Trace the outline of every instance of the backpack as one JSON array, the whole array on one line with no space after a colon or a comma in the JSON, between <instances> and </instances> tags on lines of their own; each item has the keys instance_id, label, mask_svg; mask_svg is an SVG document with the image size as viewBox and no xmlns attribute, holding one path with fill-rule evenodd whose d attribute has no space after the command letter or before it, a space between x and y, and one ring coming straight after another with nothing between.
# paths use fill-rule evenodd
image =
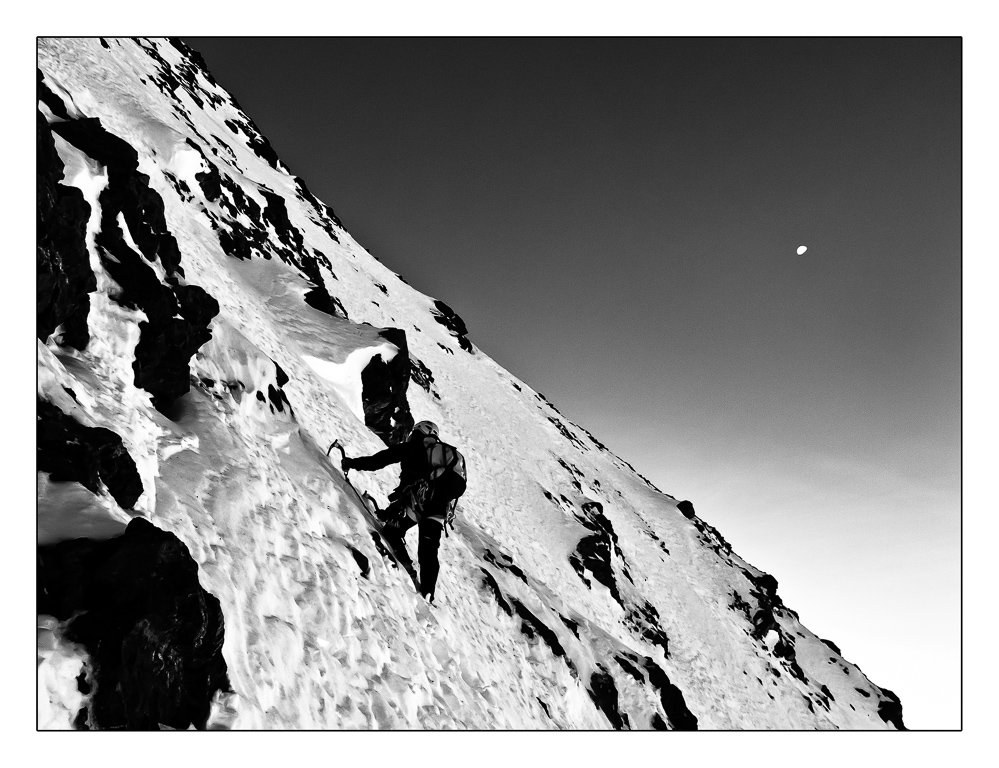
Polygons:
<instances>
[{"instance_id":1,"label":"backpack","mask_svg":"<svg viewBox=\"0 0 999 768\"><path fill-rule=\"evenodd\" d=\"M427 452L427 459L430 470L428 477L433 496L439 499L454 503L464 493L467 485L467 477L464 457L457 449L450 445L436 440L426 446Z\"/></svg>"},{"instance_id":2,"label":"backpack","mask_svg":"<svg viewBox=\"0 0 999 768\"><path fill-rule=\"evenodd\" d=\"M389 495L396 517L407 517L417 523L422 517L423 509L427 501L432 498L448 507L445 519L441 521L445 527L445 533L449 524L452 529L457 499L466 491L467 479L464 457L455 447L432 438L425 438L424 445L426 452L427 470L426 475L398 492Z\"/></svg>"}]
</instances>

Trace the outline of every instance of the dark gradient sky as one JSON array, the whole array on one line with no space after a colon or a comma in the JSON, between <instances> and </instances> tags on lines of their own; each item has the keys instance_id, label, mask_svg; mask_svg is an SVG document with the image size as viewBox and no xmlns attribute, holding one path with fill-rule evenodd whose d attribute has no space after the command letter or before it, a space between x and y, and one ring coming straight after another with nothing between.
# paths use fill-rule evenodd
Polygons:
<instances>
[{"instance_id":1,"label":"dark gradient sky","mask_svg":"<svg viewBox=\"0 0 999 768\"><path fill-rule=\"evenodd\" d=\"M957 726L959 515L960 511L961 39L188 39L286 162L339 215L352 235L418 289L447 302L465 319L473 342L591 431L668 493L688 499L753 563L777 576L783 597L809 627L834 641L874 679L902 696L910 726ZM953 661L932 690L906 670L943 648ZM930 649L920 638L919 604L932 599L944 619Z\"/></svg>"}]
</instances>

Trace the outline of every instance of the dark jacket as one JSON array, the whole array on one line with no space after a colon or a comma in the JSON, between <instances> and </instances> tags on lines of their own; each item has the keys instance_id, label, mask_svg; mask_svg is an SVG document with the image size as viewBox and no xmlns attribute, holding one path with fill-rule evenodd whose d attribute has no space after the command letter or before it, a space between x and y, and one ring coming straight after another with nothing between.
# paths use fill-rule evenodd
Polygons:
<instances>
[{"instance_id":1,"label":"dark jacket","mask_svg":"<svg viewBox=\"0 0 999 768\"><path fill-rule=\"evenodd\" d=\"M408 441L394 445L372 456L349 459L349 468L365 471L378 470L395 463L400 463L400 475L399 488L404 488L416 481L427 476L430 469L427 458L427 447L437 441L436 437L417 434Z\"/></svg>"}]
</instances>

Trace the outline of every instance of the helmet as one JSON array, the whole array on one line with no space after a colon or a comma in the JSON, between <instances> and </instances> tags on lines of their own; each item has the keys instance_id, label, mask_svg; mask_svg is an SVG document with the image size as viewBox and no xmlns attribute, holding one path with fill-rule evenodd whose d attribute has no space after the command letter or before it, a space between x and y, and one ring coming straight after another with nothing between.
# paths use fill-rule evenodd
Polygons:
<instances>
[{"instance_id":1,"label":"helmet","mask_svg":"<svg viewBox=\"0 0 999 768\"><path fill-rule=\"evenodd\" d=\"M420 434L427 436L431 436L438 437L439 433L437 425L430 421L420 421L415 425L411 434L413 435Z\"/></svg>"}]
</instances>

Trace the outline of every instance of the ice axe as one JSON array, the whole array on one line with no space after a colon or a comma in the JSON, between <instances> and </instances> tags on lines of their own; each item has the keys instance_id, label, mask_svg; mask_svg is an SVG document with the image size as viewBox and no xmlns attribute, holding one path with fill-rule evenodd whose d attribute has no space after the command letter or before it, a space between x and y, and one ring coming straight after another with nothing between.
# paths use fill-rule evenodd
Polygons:
<instances>
[{"instance_id":1,"label":"ice axe","mask_svg":"<svg viewBox=\"0 0 999 768\"><path fill-rule=\"evenodd\" d=\"M350 481L348 475L349 469L344 471L344 477L348 484L369 508L377 514L380 510L377 502L366 490L362 493L357 490ZM327 451L328 458L333 448L337 448L340 452L342 457L341 461L346 458L345 448L337 438L330 446Z\"/></svg>"},{"instance_id":2,"label":"ice axe","mask_svg":"<svg viewBox=\"0 0 999 768\"><path fill-rule=\"evenodd\" d=\"M337 438L331 444L327 451L327 457L329 457L331 452L333 448L337 448L341 454L341 463L346 457L345 448ZM348 470L345 470L344 473L345 478L346 478Z\"/></svg>"}]
</instances>

